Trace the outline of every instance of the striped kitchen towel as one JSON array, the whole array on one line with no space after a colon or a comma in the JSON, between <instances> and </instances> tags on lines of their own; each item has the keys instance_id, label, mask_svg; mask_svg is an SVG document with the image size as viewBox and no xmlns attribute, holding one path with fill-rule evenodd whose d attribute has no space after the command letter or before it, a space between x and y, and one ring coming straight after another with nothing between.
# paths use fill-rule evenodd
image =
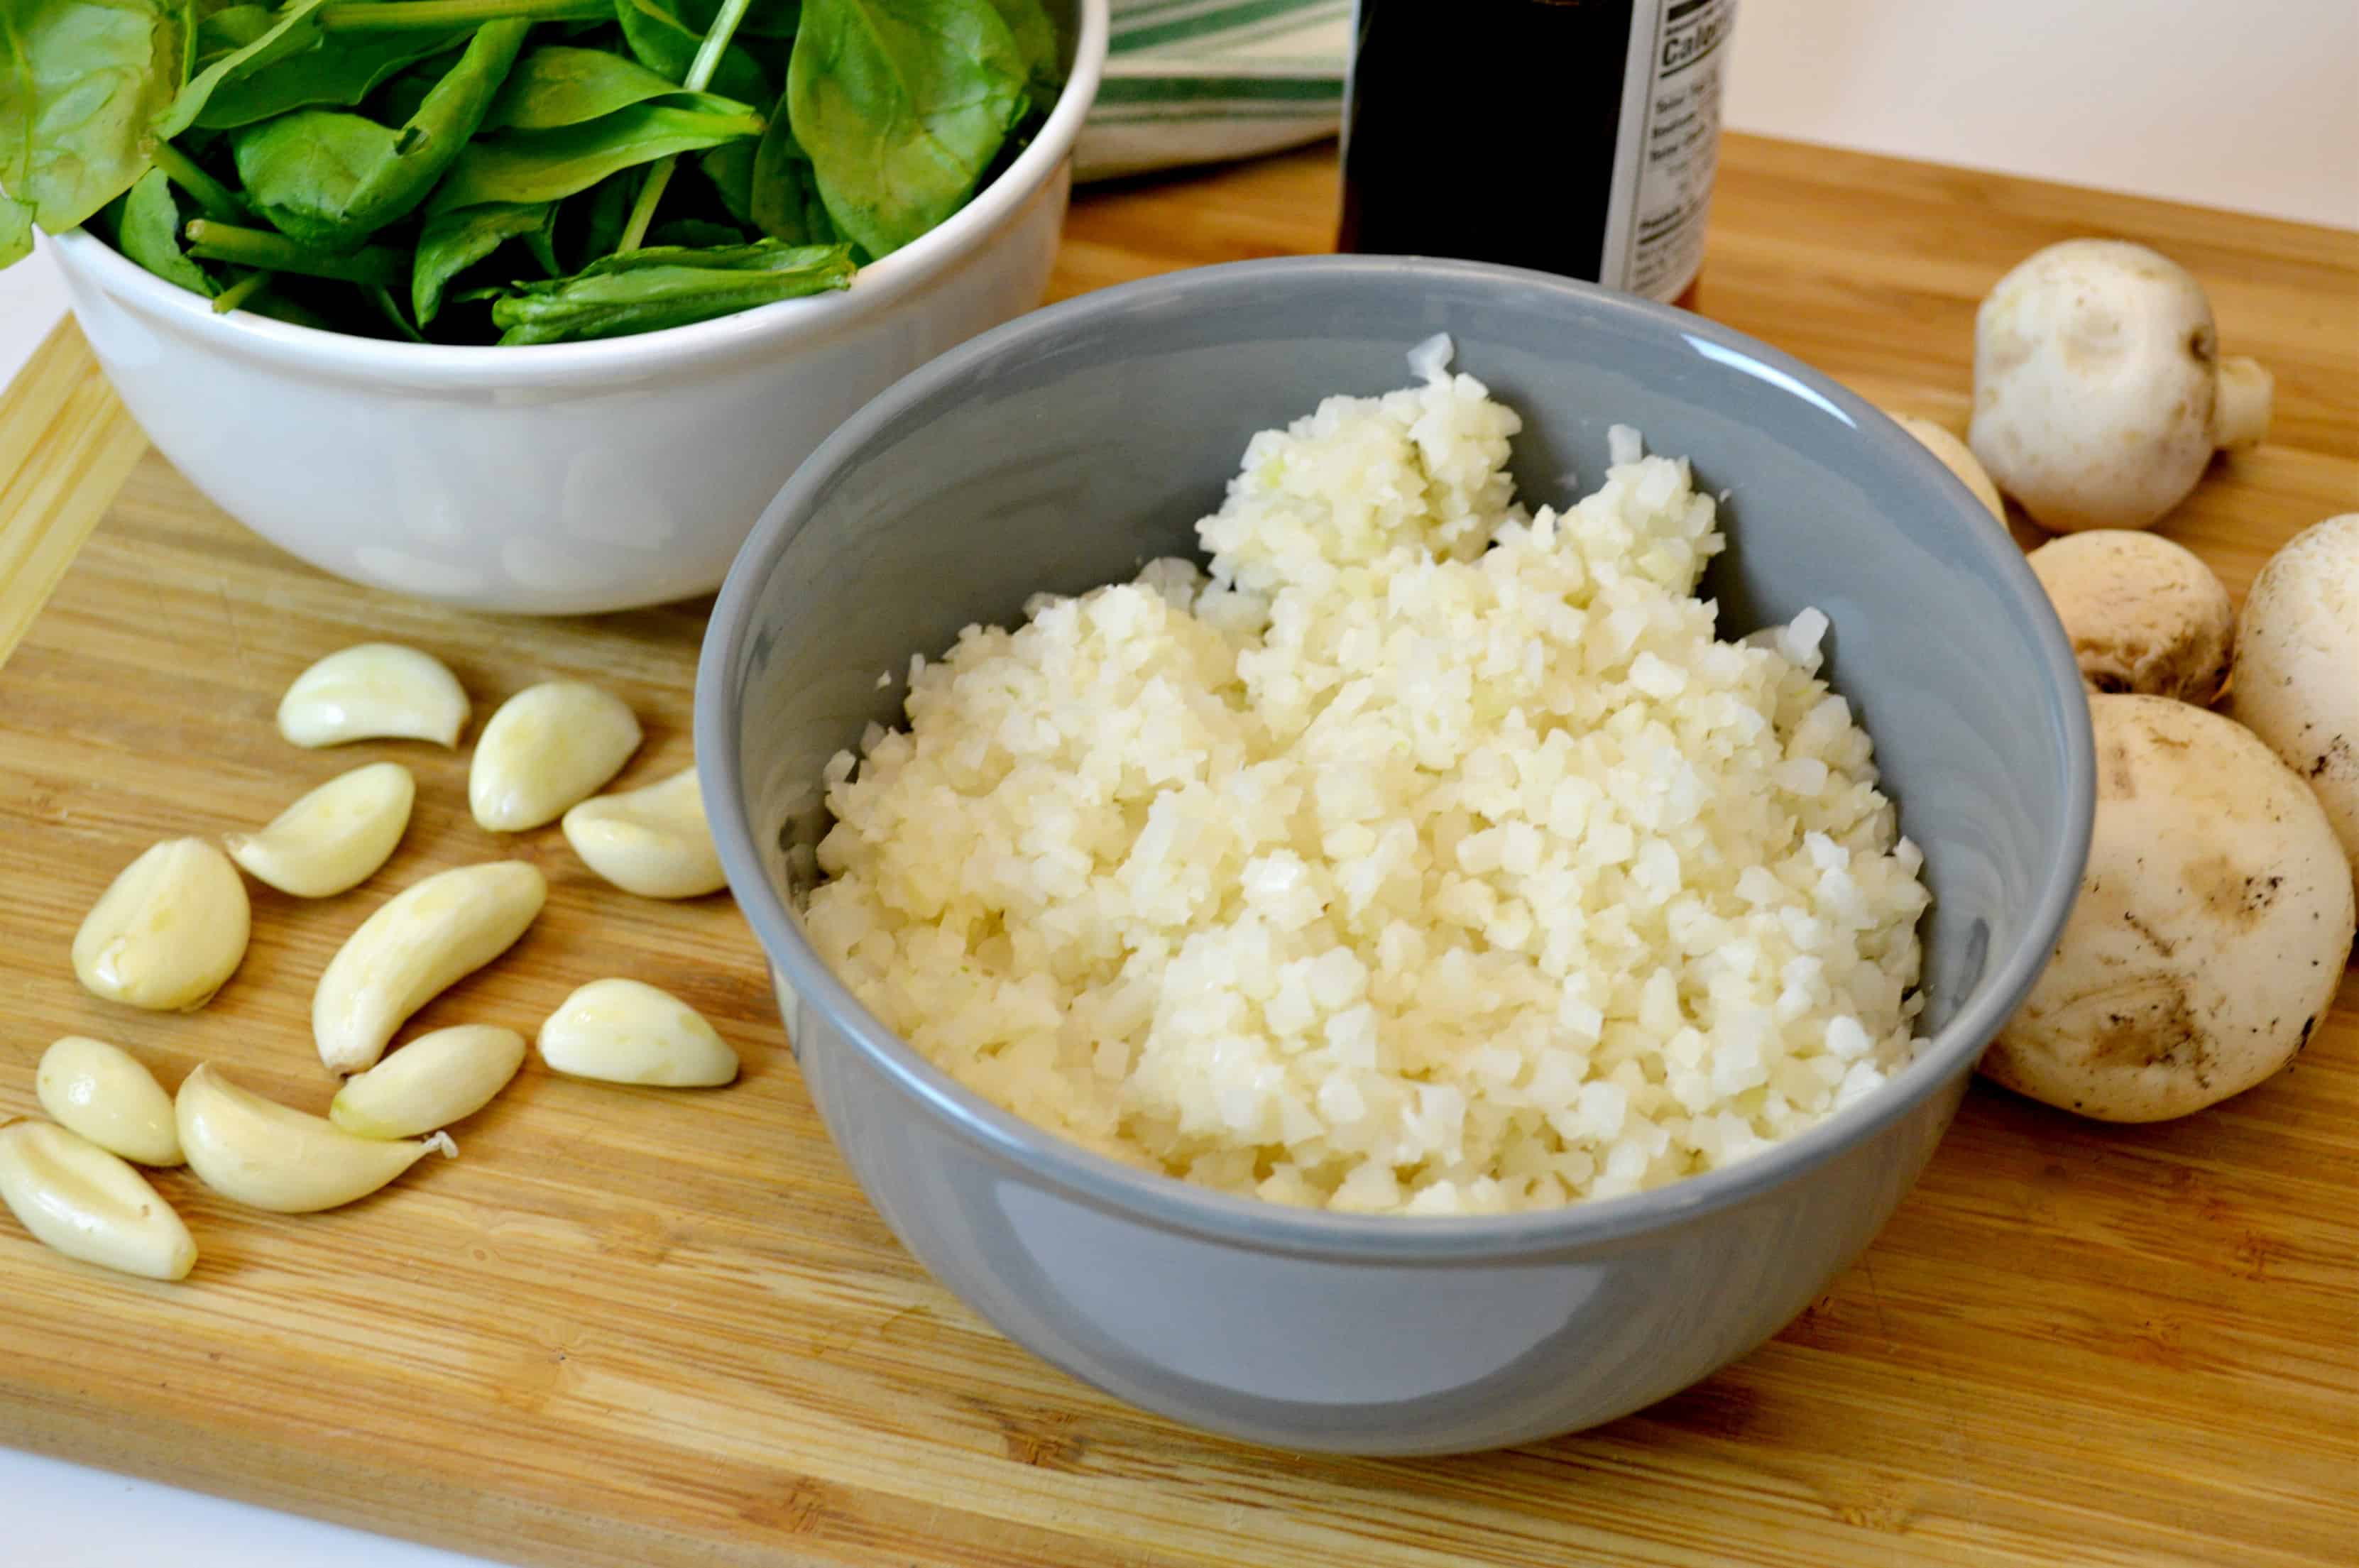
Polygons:
<instances>
[{"instance_id":1,"label":"striped kitchen towel","mask_svg":"<svg viewBox=\"0 0 2359 1568\"><path fill-rule=\"evenodd\" d=\"M1113 0L1111 46L1101 90L1076 151L1076 177L1085 180L1250 156L1312 142L1335 134L1340 123L1344 77L1351 49L1353 0Z\"/></svg>"}]
</instances>

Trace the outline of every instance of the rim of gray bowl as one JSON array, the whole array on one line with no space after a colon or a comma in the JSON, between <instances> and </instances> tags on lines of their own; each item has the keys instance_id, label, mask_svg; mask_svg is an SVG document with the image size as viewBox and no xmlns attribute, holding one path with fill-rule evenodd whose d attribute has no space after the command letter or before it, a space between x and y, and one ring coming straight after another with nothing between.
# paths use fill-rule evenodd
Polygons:
<instances>
[{"instance_id":1,"label":"rim of gray bowl","mask_svg":"<svg viewBox=\"0 0 2359 1568\"><path fill-rule=\"evenodd\" d=\"M294 369L377 376L396 384L560 385L601 376L627 378L768 349L796 338L817 336L888 308L900 297L961 263L984 234L1048 182L1072 153L1102 79L1110 33L1110 0L1074 0L1078 18L1071 73L1038 136L988 185L938 227L863 269L853 289L777 302L701 322L590 342L509 346L425 343L374 339L277 321L250 311L216 313L207 299L147 271L83 229L41 237L59 250L62 263L87 272L99 286L179 318L188 329L219 345Z\"/></svg>"},{"instance_id":2,"label":"rim of gray bowl","mask_svg":"<svg viewBox=\"0 0 2359 1568\"><path fill-rule=\"evenodd\" d=\"M2038 654L2061 700L2061 746L2069 814L2060 855L2039 888L2027 940L1990 971L1979 996L1930 1040L1902 1073L1854 1105L1741 1162L1633 1194L1495 1216L1364 1215L1300 1209L1225 1193L1106 1159L991 1104L934 1067L864 1006L819 957L764 869L739 789L737 670L758 591L833 471L905 411L995 355L1087 325L1106 325L1149 300L1165 309L1190 297L1288 286L1306 277L1459 278L1551 296L1570 307L1643 322L1745 354L1841 411L1865 439L1950 493L1962 523L1984 508L1928 450L1870 403L1794 357L1697 315L1550 274L1438 258L1316 256L1239 262L1163 275L1082 295L1003 325L929 362L876 397L821 445L774 498L736 558L713 610L701 656L693 723L707 811L732 890L776 970L910 1096L913 1107L976 1147L1086 1201L1172 1230L1233 1245L1340 1260L1433 1264L1566 1252L1635 1236L1740 1203L1818 1167L1919 1106L1984 1047L2036 982L2075 897L2089 846L2094 808L2093 746L2079 671L2063 632L2020 550L1984 522L1976 536L2004 585L2041 629Z\"/></svg>"}]
</instances>

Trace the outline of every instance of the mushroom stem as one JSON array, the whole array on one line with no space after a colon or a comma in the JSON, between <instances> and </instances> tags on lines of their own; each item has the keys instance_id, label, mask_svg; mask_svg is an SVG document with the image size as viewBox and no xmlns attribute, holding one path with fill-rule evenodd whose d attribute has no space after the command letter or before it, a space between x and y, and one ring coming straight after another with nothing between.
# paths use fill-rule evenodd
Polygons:
<instances>
[{"instance_id":1,"label":"mushroom stem","mask_svg":"<svg viewBox=\"0 0 2359 1568\"><path fill-rule=\"evenodd\" d=\"M2224 449L2237 449L2258 444L2267 434L2272 412L2274 378L2270 372L2251 357L2231 356L2221 359L2217 374L2212 435L2215 445Z\"/></svg>"}]
</instances>

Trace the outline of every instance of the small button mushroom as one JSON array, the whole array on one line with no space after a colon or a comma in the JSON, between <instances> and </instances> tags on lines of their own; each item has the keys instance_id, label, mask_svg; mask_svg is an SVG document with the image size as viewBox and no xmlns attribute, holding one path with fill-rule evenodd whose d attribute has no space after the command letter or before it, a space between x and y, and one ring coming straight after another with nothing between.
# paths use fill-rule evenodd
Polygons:
<instances>
[{"instance_id":1,"label":"small button mushroom","mask_svg":"<svg viewBox=\"0 0 2359 1568\"><path fill-rule=\"evenodd\" d=\"M1979 1063L1983 1075L2030 1097L2095 1119L2136 1123L2184 1116L2256 1085L2286 1066L2325 1013L2341 980L2355 927L2353 883L2322 810L2295 774L2250 732L2207 710L2141 694L2101 694L2091 699L2100 789L2093 844L2078 897L2048 968Z\"/></svg>"},{"instance_id":2,"label":"small button mushroom","mask_svg":"<svg viewBox=\"0 0 2359 1568\"><path fill-rule=\"evenodd\" d=\"M2063 536L2030 552L2028 560L2064 626L2084 680L2092 690L2104 692L2136 692L2206 705L2217 695L2226 678L2234 624L2234 611L2226 589L2199 557L2170 540L2147 532L2104 529Z\"/></svg>"},{"instance_id":3,"label":"small button mushroom","mask_svg":"<svg viewBox=\"0 0 2359 1568\"><path fill-rule=\"evenodd\" d=\"M2267 561L2248 593L2234 642L2232 716L2252 729L2308 782L2335 828L2355 879L2359 879L2359 512L2327 518L2298 535Z\"/></svg>"},{"instance_id":4,"label":"small button mushroom","mask_svg":"<svg viewBox=\"0 0 2359 1568\"><path fill-rule=\"evenodd\" d=\"M1998 490L1970 448L1948 429L1925 418L1895 412L1889 417L1938 459L1973 493L1975 496L2002 526L2006 521L2005 505Z\"/></svg>"},{"instance_id":5,"label":"small button mushroom","mask_svg":"<svg viewBox=\"0 0 2359 1568\"><path fill-rule=\"evenodd\" d=\"M2143 245L2087 238L2051 245L2032 256L2002 278L1977 310L1970 446L1995 482L2050 531L2147 528L2185 499L2216 450L2256 443L2267 429L2274 383L2267 371L2248 358L2219 359L2211 306L2201 285L2179 265Z\"/></svg>"}]
</instances>

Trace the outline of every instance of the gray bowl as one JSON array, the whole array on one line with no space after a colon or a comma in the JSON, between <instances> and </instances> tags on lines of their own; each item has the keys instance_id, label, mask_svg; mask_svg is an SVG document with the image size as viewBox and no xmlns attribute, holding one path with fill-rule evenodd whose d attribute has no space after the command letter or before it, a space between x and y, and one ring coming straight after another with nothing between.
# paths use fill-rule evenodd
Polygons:
<instances>
[{"instance_id":1,"label":"gray bowl","mask_svg":"<svg viewBox=\"0 0 2359 1568\"><path fill-rule=\"evenodd\" d=\"M2089 720L2071 655L2038 585L2006 536L1935 459L1859 397L1786 355L1691 315L1537 273L1430 260L1317 257L1214 267L1109 289L1021 319L930 363L871 403L810 458L760 520L723 590L703 652L694 725L708 810L733 889L769 955L799 1064L826 1125L877 1209L911 1252L973 1308L1044 1358L1120 1398L1200 1427L1290 1448L1392 1454L1462 1451L1532 1440L1606 1421L1673 1393L1770 1337L1859 1253L1895 1210L1952 1116L1977 1054L2035 980L2071 904L2088 844L2093 797ZM1192 523L1217 505L1249 437L1340 391L1371 395L1408 382L1404 351L1436 331L1452 333L1464 367L1524 415L1516 473L1526 496L1565 498L1567 471L1601 477L1610 423L1636 423L1653 450L1691 455L1702 489L1726 489L1729 548L1706 579L1731 634L1817 605L1832 616L1832 678L1861 712L1936 898L1925 925L1928 1046L1893 1083L1815 1128L1738 1165L1644 1193L1531 1214L1467 1219L1352 1216L1266 1205L1119 1166L1034 1127L961 1088L885 1028L823 965L795 912L821 831L821 770L871 722L896 724L908 656L944 650L967 622L1014 622L1033 591L1077 592L1131 575L1147 558L1193 551Z\"/></svg>"}]
</instances>

